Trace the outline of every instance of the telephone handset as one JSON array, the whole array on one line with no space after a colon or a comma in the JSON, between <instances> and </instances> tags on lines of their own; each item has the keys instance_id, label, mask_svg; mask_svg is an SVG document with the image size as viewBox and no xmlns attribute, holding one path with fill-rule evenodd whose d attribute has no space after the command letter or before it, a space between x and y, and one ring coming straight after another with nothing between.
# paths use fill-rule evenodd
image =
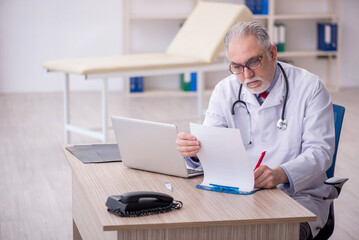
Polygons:
<instances>
[{"instance_id":1,"label":"telephone handset","mask_svg":"<svg viewBox=\"0 0 359 240\"><path fill-rule=\"evenodd\" d=\"M150 215L159 213L163 213L172 210L181 208L183 205L181 201L176 201L169 195L162 193L156 192L142 191L137 192L130 192L124 193L120 195L113 195L108 197L106 204L110 213L123 217L138 216Z\"/></svg>"}]
</instances>

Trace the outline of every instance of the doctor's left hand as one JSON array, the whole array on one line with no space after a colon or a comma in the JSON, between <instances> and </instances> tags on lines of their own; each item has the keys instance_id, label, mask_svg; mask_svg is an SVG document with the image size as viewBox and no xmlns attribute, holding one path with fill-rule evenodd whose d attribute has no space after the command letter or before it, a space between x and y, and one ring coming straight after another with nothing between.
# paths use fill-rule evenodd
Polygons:
<instances>
[{"instance_id":1,"label":"doctor's left hand","mask_svg":"<svg viewBox=\"0 0 359 240\"><path fill-rule=\"evenodd\" d=\"M261 166L257 168L254 172L255 183L254 186L256 188L275 188L277 185L282 184L288 183L288 179L286 174L284 171L281 167L277 167L272 169L265 165L261 165Z\"/></svg>"}]
</instances>

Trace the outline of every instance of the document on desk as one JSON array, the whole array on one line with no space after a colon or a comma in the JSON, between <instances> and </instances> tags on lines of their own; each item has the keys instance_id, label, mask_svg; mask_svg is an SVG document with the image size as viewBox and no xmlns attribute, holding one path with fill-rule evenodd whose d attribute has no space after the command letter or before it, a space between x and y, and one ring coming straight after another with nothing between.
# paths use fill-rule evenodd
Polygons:
<instances>
[{"instance_id":1,"label":"document on desk","mask_svg":"<svg viewBox=\"0 0 359 240\"><path fill-rule=\"evenodd\" d=\"M254 188L254 177L253 170L243 144L240 132L238 129L203 126L199 124L190 123L190 128L191 134L195 136L201 143L201 147L197 155L202 165L204 172L204 180L197 188L213 191L241 194L250 194L256 191Z\"/></svg>"}]
</instances>

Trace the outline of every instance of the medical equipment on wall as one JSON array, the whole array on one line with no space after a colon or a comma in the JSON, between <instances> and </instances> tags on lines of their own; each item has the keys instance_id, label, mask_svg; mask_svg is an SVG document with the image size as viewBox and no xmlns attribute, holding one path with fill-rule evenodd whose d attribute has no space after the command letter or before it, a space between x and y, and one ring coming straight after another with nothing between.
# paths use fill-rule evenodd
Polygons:
<instances>
[{"instance_id":1,"label":"medical equipment on wall","mask_svg":"<svg viewBox=\"0 0 359 240\"><path fill-rule=\"evenodd\" d=\"M281 130L286 130L288 123L287 119L285 117L285 111L288 95L288 79L286 74L281 64L277 63L280 68L285 80L286 88L285 98L283 104L282 113L280 118L277 123L277 128ZM231 111L232 116L234 124L235 124L235 122L234 117L235 113L234 109L236 104L241 103L245 106L246 109L249 116L249 124L250 122L249 131L249 143L247 144L251 144L252 142L252 130L251 115L249 111L245 102L240 99L240 97L242 89L243 84L241 84L239 90L238 96L238 100L235 101L232 106Z\"/></svg>"}]
</instances>

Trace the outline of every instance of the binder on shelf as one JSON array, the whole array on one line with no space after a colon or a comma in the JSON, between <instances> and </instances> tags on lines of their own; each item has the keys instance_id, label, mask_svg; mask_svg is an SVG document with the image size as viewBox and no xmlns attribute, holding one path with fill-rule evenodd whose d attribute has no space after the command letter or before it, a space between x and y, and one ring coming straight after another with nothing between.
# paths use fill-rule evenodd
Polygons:
<instances>
[{"instance_id":1,"label":"binder on shelf","mask_svg":"<svg viewBox=\"0 0 359 240\"><path fill-rule=\"evenodd\" d=\"M187 76L190 74L186 73L182 73L181 75L180 73L181 89L181 90L185 91L189 91L190 87L190 76Z\"/></svg>"},{"instance_id":2,"label":"binder on shelf","mask_svg":"<svg viewBox=\"0 0 359 240\"><path fill-rule=\"evenodd\" d=\"M278 26L276 23L273 28L273 36L272 40L275 45L276 45L277 49L277 52L279 47L278 34Z\"/></svg>"},{"instance_id":3,"label":"binder on shelf","mask_svg":"<svg viewBox=\"0 0 359 240\"><path fill-rule=\"evenodd\" d=\"M286 37L286 27L283 23L279 24L279 29L278 33L279 35L278 39L279 43L279 50L280 52L284 52L285 51Z\"/></svg>"},{"instance_id":4,"label":"binder on shelf","mask_svg":"<svg viewBox=\"0 0 359 240\"><path fill-rule=\"evenodd\" d=\"M190 91L195 92L197 89L197 74L196 72L192 72L191 74L190 87Z\"/></svg>"},{"instance_id":5,"label":"binder on shelf","mask_svg":"<svg viewBox=\"0 0 359 240\"><path fill-rule=\"evenodd\" d=\"M255 8L255 14L262 14L262 0L254 0L255 4L254 2Z\"/></svg>"},{"instance_id":6,"label":"binder on shelf","mask_svg":"<svg viewBox=\"0 0 359 240\"><path fill-rule=\"evenodd\" d=\"M245 2L247 6L252 12L254 14L262 14L267 15L268 13L268 0L246 0Z\"/></svg>"},{"instance_id":7,"label":"binder on shelf","mask_svg":"<svg viewBox=\"0 0 359 240\"><path fill-rule=\"evenodd\" d=\"M130 80L130 91L131 93L136 92L143 92L143 88L144 82L143 84L144 77L131 77Z\"/></svg>"},{"instance_id":8,"label":"binder on shelf","mask_svg":"<svg viewBox=\"0 0 359 240\"><path fill-rule=\"evenodd\" d=\"M262 10L261 14L266 15L268 15L268 0L262 0Z\"/></svg>"},{"instance_id":9,"label":"binder on shelf","mask_svg":"<svg viewBox=\"0 0 359 240\"><path fill-rule=\"evenodd\" d=\"M137 77L137 92L143 92L144 88L144 77Z\"/></svg>"},{"instance_id":10,"label":"binder on shelf","mask_svg":"<svg viewBox=\"0 0 359 240\"><path fill-rule=\"evenodd\" d=\"M255 4L254 0L246 0L245 2L246 6L250 9L253 14L256 14Z\"/></svg>"},{"instance_id":11,"label":"binder on shelf","mask_svg":"<svg viewBox=\"0 0 359 240\"><path fill-rule=\"evenodd\" d=\"M130 77L130 92L136 92L136 77Z\"/></svg>"},{"instance_id":12,"label":"binder on shelf","mask_svg":"<svg viewBox=\"0 0 359 240\"><path fill-rule=\"evenodd\" d=\"M337 24L327 23L319 23L317 24L318 32L318 50L329 51L336 51L337 49Z\"/></svg>"},{"instance_id":13,"label":"binder on shelf","mask_svg":"<svg viewBox=\"0 0 359 240\"><path fill-rule=\"evenodd\" d=\"M338 25L336 24L331 24L331 49L332 51L336 51L337 49L337 39L338 29Z\"/></svg>"},{"instance_id":14,"label":"binder on shelf","mask_svg":"<svg viewBox=\"0 0 359 240\"><path fill-rule=\"evenodd\" d=\"M285 24L281 23L279 23L274 25L273 40L277 47L277 51L279 52L283 52L285 51L286 39L286 28Z\"/></svg>"}]
</instances>

